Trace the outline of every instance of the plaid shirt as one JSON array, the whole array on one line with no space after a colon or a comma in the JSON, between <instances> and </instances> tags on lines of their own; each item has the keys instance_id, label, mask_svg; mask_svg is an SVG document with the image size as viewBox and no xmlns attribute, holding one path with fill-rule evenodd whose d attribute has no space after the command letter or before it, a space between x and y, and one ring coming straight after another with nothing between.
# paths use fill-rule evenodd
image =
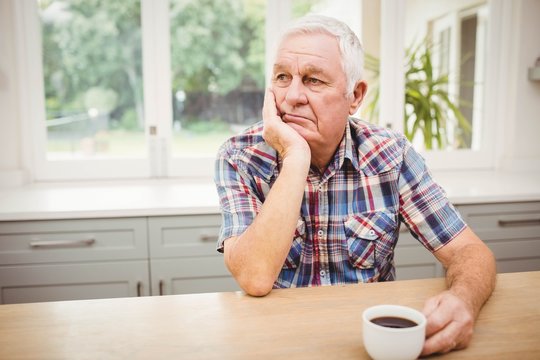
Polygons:
<instances>
[{"instance_id":1,"label":"plaid shirt","mask_svg":"<svg viewBox=\"0 0 540 360\"><path fill-rule=\"evenodd\" d=\"M400 223L404 222L414 237L432 252L443 246L463 230L466 226L457 211L448 200L442 188L433 181L423 159L403 136L363 121L350 118L346 128L345 135L327 169L322 175L312 168L307 177L300 213L290 251L275 284L274 288L325 285L392 280L395 276L393 256L399 233ZM242 134L231 138L221 147L216 160L215 179L222 211L222 224L217 250L222 252L224 239L242 234L255 218L279 173L280 161L275 150L266 144L262 137L262 123L257 123Z\"/></svg>"}]
</instances>

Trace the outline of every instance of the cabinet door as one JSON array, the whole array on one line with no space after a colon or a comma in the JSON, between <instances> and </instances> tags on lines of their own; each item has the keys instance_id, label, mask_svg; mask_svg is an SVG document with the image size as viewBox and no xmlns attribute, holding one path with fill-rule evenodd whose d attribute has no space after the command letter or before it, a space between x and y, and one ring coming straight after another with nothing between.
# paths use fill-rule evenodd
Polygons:
<instances>
[{"instance_id":1,"label":"cabinet door","mask_svg":"<svg viewBox=\"0 0 540 360\"><path fill-rule=\"evenodd\" d=\"M399 239L395 249L394 259L396 271L396 280L403 280L427 278L439 277L444 276L444 269L431 252L430 252L412 236L406 226L402 225L400 230Z\"/></svg>"},{"instance_id":2,"label":"cabinet door","mask_svg":"<svg viewBox=\"0 0 540 360\"><path fill-rule=\"evenodd\" d=\"M462 205L458 207L465 220L471 228L486 244L494 253L497 263L497 272L540 271L540 202L523 202L521 203L502 203L492 204Z\"/></svg>"},{"instance_id":3,"label":"cabinet door","mask_svg":"<svg viewBox=\"0 0 540 360\"><path fill-rule=\"evenodd\" d=\"M147 261L125 261L119 262L72 264L65 264L6 266L0 267L0 304L34 302L106 298L125 297L149 295L149 274Z\"/></svg>"},{"instance_id":4,"label":"cabinet door","mask_svg":"<svg viewBox=\"0 0 540 360\"><path fill-rule=\"evenodd\" d=\"M148 222L150 245L150 257L155 258L187 257L200 256L217 256L216 245L221 223L221 215L186 215L184 216L175 216L153 217L149 218Z\"/></svg>"},{"instance_id":5,"label":"cabinet door","mask_svg":"<svg viewBox=\"0 0 540 360\"><path fill-rule=\"evenodd\" d=\"M152 295L159 295L214 292L235 291L240 289L233 277L232 277L224 265L222 256L212 256L210 257L178 258L176 259L151 259Z\"/></svg>"}]
</instances>

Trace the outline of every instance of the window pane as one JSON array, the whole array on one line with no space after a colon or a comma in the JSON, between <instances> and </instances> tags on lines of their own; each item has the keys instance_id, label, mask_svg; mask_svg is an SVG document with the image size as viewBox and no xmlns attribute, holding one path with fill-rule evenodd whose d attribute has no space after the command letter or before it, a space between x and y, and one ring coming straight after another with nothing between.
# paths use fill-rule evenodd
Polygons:
<instances>
[{"instance_id":1,"label":"window pane","mask_svg":"<svg viewBox=\"0 0 540 360\"><path fill-rule=\"evenodd\" d=\"M142 91L140 2L135 0L112 1L102 0L38 0L42 27L44 76L47 120L47 156L48 160L71 158L141 157L146 155L144 128Z\"/></svg>"},{"instance_id":2,"label":"window pane","mask_svg":"<svg viewBox=\"0 0 540 360\"><path fill-rule=\"evenodd\" d=\"M214 156L220 144L231 135L260 120L264 94L265 20L266 0L171 0L170 4L172 85L173 113L173 157Z\"/></svg>"},{"instance_id":3,"label":"window pane","mask_svg":"<svg viewBox=\"0 0 540 360\"><path fill-rule=\"evenodd\" d=\"M347 24L358 37L362 43L364 51L364 78L368 84L368 92L366 98L355 116L374 123L378 123L378 111L377 107L378 95L378 85L379 63L378 59L380 36L379 22L380 4L379 0L349 2L328 0L293 0L291 8L293 18L298 18L307 14L317 14L324 15L336 18ZM362 33L367 34L362 37Z\"/></svg>"},{"instance_id":4,"label":"window pane","mask_svg":"<svg viewBox=\"0 0 540 360\"><path fill-rule=\"evenodd\" d=\"M404 129L407 136L420 149L436 149L447 150L479 148L481 130L483 93L483 80L485 52L486 5L480 5L474 0L457 2L422 0L408 0L406 7L406 22L405 41L406 49L405 88L406 88Z\"/></svg>"}]
</instances>

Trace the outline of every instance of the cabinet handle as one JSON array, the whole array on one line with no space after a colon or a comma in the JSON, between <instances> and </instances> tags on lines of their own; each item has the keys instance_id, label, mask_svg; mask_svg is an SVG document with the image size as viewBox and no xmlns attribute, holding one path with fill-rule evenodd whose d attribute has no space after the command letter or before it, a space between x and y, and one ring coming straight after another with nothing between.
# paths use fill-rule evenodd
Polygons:
<instances>
[{"instance_id":1,"label":"cabinet handle","mask_svg":"<svg viewBox=\"0 0 540 360\"><path fill-rule=\"evenodd\" d=\"M218 239L218 235L201 234L200 237L200 241L205 242L216 242Z\"/></svg>"},{"instance_id":2,"label":"cabinet handle","mask_svg":"<svg viewBox=\"0 0 540 360\"><path fill-rule=\"evenodd\" d=\"M533 218L529 219L525 219L507 220L498 220L498 225L502 227L523 226L531 226L540 225L540 218Z\"/></svg>"},{"instance_id":3,"label":"cabinet handle","mask_svg":"<svg viewBox=\"0 0 540 360\"><path fill-rule=\"evenodd\" d=\"M141 297L142 295L142 282L140 281L138 282L137 283L137 297Z\"/></svg>"},{"instance_id":4,"label":"cabinet handle","mask_svg":"<svg viewBox=\"0 0 540 360\"><path fill-rule=\"evenodd\" d=\"M49 248L66 247L91 246L97 241L93 238L87 238L89 239L67 240L44 240L42 241L38 240L29 242L32 248Z\"/></svg>"},{"instance_id":5,"label":"cabinet handle","mask_svg":"<svg viewBox=\"0 0 540 360\"><path fill-rule=\"evenodd\" d=\"M161 280L159 282L159 296L165 295L164 294L164 282L165 281Z\"/></svg>"}]
</instances>

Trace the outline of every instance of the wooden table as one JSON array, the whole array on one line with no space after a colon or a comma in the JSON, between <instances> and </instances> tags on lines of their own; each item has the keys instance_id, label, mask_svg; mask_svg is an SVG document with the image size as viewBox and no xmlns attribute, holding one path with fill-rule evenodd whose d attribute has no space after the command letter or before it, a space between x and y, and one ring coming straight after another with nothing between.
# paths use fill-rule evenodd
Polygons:
<instances>
[{"instance_id":1,"label":"wooden table","mask_svg":"<svg viewBox=\"0 0 540 360\"><path fill-rule=\"evenodd\" d=\"M209 359L360 359L368 357L362 344L361 313L368 306L384 303L402 304L421 309L425 299L444 289L444 279L417 280L329 287L276 290L264 298L254 298L239 292L57 302L10 305L0 305L0 359ZM475 359L540 359L540 272L499 274L496 290L479 316L473 340L468 349L441 356L444 358Z\"/></svg>"}]
</instances>

